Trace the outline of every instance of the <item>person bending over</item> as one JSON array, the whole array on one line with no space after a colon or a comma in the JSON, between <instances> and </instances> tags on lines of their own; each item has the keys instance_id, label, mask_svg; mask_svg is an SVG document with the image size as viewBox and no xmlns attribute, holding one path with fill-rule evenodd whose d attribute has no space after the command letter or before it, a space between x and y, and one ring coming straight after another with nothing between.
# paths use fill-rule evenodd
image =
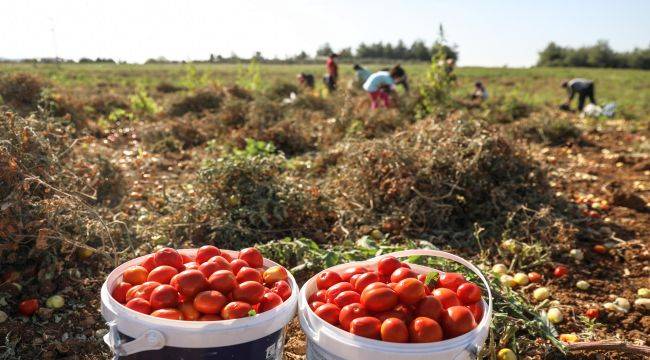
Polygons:
<instances>
[{"instance_id":1,"label":"person bending over","mask_svg":"<svg viewBox=\"0 0 650 360\"><path fill-rule=\"evenodd\" d=\"M403 68L396 66L389 71L379 71L371 74L363 85L363 89L368 93L371 99L371 108L375 109L379 107L379 101L381 101L387 109L390 105L390 93L395 87L396 82L404 75Z\"/></svg>"},{"instance_id":2,"label":"person bending over","mask_svg":"<svg viewBox=\"0 0 650 360\"><path fill-rule=\"evenodd\" d=\"M563 104L563 108L570 109L570 105L576 93L578 94L578 110L582 111L584 107L586 98L588 98L592 104L596 105L596 102L594 94L594 84L592 80L585 79L581 78L575 78L569 81L565 81L562 83L562 87L567 89L568 97L567 101Z\"/></svg>"}]
</instances>

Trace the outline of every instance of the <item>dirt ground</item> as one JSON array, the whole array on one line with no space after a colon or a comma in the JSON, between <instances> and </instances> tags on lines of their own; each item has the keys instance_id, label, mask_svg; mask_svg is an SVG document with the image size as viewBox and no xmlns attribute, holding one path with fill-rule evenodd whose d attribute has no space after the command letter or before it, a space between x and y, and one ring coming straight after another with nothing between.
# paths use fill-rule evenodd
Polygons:
<instances>
[{"instance_id":1,"label":"dirt ground","mask_svg":"<svg viewBox=\"0 0 650 360\"><path fill-rule=\"evenodd\" d=\"M620 296L634 302L637 288L650 287L650 210L645 204L650 197L650 158L647 152L638 151L639 147L648 146L650 139L647 131L631 133L625 121L609 120L588 128L577 141L558 146L549 146L521 140L521 145L527 148L534 159L541 164L558 196L574 201L586 215L580 225L582 230L578 245L585 255L585 259L577 264L570 258L568 245L558 243L553 255L553 263L569 266L570 276L559 280L551 278L552 263L544 274L548 286L568 316L566 321L557 326L560 333L584 332L586 327L578 317L591 307L601 309L598 323L585 337L595 339L614 338L640 345L649 345L650 314L633 307L627 314L616 314L603 309L602 304ZM43 307L33 319L15 316L0 324L0 358L69 359L107 359L112 356L101 340L107 329L99 312L99 290L106 274L98 265L104 260L92 256L86 259L79 259L77 268L46 270L52 272L47 282L24 282L22 291L6 280L0 287L0 291L19 297L20 292L35 292L43 296L55 293L65 296L67 302L65 311L53 311ZM199 146L180 153L136 157L142 129L124 128L106 137L91 139L85 151L101 153L108 156L122 169L130 200L121 205L120 211L130 216L159 200L142 196L143 190L154 188L164 193L180 187L198 171L199 163L193 159L201 158L206 150ZM288 328L285 359L305 359L305 339L295 318ZM639 359L643 357L616 352L602 352L572 353L571 358L600 359ZM608 201L609 209L589 213L579 199L589 196ZM21 270L23 279L43 270L34 265ZM586 280L592 285L587 291L578 291L574 285L577 280ZM532 358L564 358L562 354L536 354ZM592 251L596 244L606 245L607 253L601 254Z\"/></svg>"}]
</instances>

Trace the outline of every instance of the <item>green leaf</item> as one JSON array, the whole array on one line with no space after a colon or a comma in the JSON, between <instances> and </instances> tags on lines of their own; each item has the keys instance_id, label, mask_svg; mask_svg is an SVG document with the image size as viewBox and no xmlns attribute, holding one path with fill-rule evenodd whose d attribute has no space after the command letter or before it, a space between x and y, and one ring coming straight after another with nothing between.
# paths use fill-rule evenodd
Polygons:
<instances>
[{"instance_id":1,"label":"green leaf","mask_svg":"<svg viewBox=\"0 0 650 360\"><path fill-rule=\"evenodd\" d=\"M439 278L439 273L435 271L432 271L428 273L425 279L425 285L430 288L436 284Z\"/></svg>"},{"instance_id":2,"label":"green leaf","mask_svg":"<svg viewBox=\"0 0 650 360\"><path fill-rule=\"evenodd\" d=\"M326 267L330 267L335 265L338 264L339 257L338 254L332 251L328 251L324 256L323 259Z\"/></svg>"}]
</instances>

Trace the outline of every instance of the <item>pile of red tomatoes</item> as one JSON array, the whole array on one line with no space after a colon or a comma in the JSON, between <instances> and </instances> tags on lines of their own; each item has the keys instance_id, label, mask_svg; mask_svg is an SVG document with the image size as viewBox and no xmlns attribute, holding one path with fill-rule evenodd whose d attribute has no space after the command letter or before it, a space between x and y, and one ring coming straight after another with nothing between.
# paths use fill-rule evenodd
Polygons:
<instances>
[{"instance_id":1,"label":"pile of red tomatoes","mask_svg":"<svg viewBox=\"0 0 650 360\"><path fill-rule=\"evenodd\" d=\"M460 336L475 328L483 316L482 289L475 284L467 281L462 274L449 272L445 273L418 274L408 265L391 256L380 258L376 271L360 266L351 267L342 272L324 271L317 275L316 280L318 290L308 296L309 306L321 319L350 333L373 339L401 343L422 343L435 342Z\"/></svg>"},{"instance_id":2,"label":"pile of red tomatoes","mask_svg":"<svg viewBox=\"0 0 650 360\"><path fill-rule=\"evenodd\" d=\"M169 248L164 248L149 256L139 265L131 266L123 272L121 282L116 285L112 292L113 298L133 310L156 317L176 320L203 321L211 321L243 318L267 311L280 305L291 296L292 290L287 280L288 274L285 268L278 266L263 268L263 257L256 248L248 248L241 250L235 258L213 246L208 245L200 248L193 258Z\"/></svg>"}]
</instances>

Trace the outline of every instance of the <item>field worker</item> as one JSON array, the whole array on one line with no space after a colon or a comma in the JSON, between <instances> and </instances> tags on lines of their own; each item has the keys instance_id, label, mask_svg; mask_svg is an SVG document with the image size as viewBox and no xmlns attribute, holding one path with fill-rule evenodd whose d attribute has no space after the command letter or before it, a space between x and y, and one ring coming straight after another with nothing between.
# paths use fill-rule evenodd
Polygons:
<instances>
[{"instance_id":1,"label":"field worker","mask_svg":"<svg viewBox=\"0 0 650 360\"><path fill-rule=\"evenodd\" d=\"M311 74L305 73L301 73L296 76L300 85L309 89L313 89L315 85L315 83L314 76Z\"/></svg>"},{"instance_id":2,"label":"field worker","mask_svg":"<svg viewBox=\"0 0 650 360\"><path fill-rule=\"evenodd\" d=\"M376 110L379 106L379 100L381 100L387 109L390 105L389 92L395 88L396 81L400 79L400 77L404 75L403 70L398 65L389 71L379 71L371 74L363 85L364 90L368 92L371 99L371 108Z\"/></svg>"},{"instance_id":3,"label":"field worker","mask_svg":"<svg viewBox=\"0 0 650 360\"><path fill-rule=\"evenodd\" d=\"M355 72L357 82L362 86L368 78L372 73L358 64L354 64L353 68Z\"/></svg>"},{"instance_id":4,"label":"field worker","mask_svg":"<svg viewBox=\"0 0 650 360\"><path fill-rule=\"evenodd\" d=\"M401 85L404 89L404 91L408 93L410 88L407 75L406 73L401 66L399 64L394 67L395 71L399 74L398 78L396 80L396 85Z\"/></svg>"},{"instance_id":5,"label":"field worker","mask_svg":"<svg viewBox=\"0 0 650 360\"><path fill-rule=\"evenodd\" d=\"M338 79L338 66L335 59L339 56L335 53L329 55L326 63L327 75L325 79L325 82L330 93L336 89L336 83Z\"/></svg>"},{"instance_id":6,"label":"field worker","mask_svg":"<svg viewBox=\"0 0 650 360\"><path fill-rule=\"evenodd\" d=\"M487 90L483 84L482 82L478 81L475 84L475 89L471 96L472 100L477 100L480 102L484 101L488 99L488 94Z\"/></svg>"},{"instance_id":7,"label":"field worker","mask_svg":"<svg viewBox=\"0 0 650 360\"><path fill-rule=\"evenodd\" d=\"M565 81L562 83L562 87L567 89L568 94L568 98L563 107L564 108L570 109L570 105L572 100L576 93L578 94L578 110L582 112L587 96L592 104L596 105L596 102L594 94L594 84L592 80L585 79L581 78L575 78L569 81Z\"/></svg>"}]
</instances>

